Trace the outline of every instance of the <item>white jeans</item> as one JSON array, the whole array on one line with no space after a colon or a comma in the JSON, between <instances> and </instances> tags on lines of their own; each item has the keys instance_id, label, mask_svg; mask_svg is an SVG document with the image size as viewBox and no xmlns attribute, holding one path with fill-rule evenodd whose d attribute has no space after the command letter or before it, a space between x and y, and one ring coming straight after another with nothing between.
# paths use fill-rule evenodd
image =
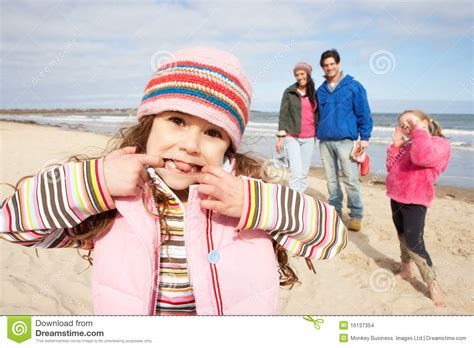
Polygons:
<instances>
[{"instance_id":1,"label":"white jeans","mask_svg":"<svg viewBox=\"0 0 474 348\"><path fill-rule=\"evenodd\" d=\"M307 187L307 178L312 157L315 142L315 138L296 138L288 136L285 139L289 160L289 165L291 174L289 181L289 187L294 190L303 193Z\"/></svg>"}]
</instances>

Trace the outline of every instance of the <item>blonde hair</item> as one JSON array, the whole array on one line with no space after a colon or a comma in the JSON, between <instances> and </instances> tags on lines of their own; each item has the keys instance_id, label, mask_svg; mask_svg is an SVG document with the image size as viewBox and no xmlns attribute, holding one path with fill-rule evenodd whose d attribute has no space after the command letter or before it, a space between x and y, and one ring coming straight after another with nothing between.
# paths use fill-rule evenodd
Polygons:
<instances>
[{"instance_id":1,"label":"blonde hair","mask_svg":"<svg viewBox=\"0 0 474 348\"><path fill-rule=\"evenodd\" d=\"M412 114L414 115L418 118L423 121L427 121L428 122L428 126L429 132L432 136L437 136L445 138L445 137L442 133L442 129L439 123L431 117L430 117L425 113L423 111L417 110L405 110L404 112L399 115L398 119L399 119L406 114Z\"/></svg>"}]
</instances>

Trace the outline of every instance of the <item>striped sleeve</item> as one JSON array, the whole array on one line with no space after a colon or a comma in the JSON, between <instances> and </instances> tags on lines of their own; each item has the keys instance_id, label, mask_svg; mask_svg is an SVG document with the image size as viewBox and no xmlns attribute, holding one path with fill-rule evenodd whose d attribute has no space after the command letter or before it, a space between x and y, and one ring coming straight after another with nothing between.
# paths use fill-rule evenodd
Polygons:
<instances>
[{"instance_id":1,"label":"striped sleeve","mask_svg":"<svg viewBox=\"0 0 474 348\"><path fill-rule=\"evenodd\" d=\"M71 162L59 167L52 168L22 182L18 190L3 203L0 212L0 237L8 241L27 246L32 246L44 248L79 247L85 248L89 246L79 243L73 243L68 236L68 229L72 229L89 217L115 208L114 202L106 186L103 170L103 158L80 162Z\"/></svg>"},{"instance_id":2,"label":"striped sleeve","mask_svg":"<svg viewBox=\"0 0 474 348\"><path fill-rule=\"evenodd\" d=\"M285 249L295 255L318 260L331 258L341 252L347 246L347 229L338 215L334 207L317 199L292 190L287 187L275 184L268 184L258 180L242 177L244 189L244 208L237 229L259 229L264 230Z\"/></svg>"}]
</instances>

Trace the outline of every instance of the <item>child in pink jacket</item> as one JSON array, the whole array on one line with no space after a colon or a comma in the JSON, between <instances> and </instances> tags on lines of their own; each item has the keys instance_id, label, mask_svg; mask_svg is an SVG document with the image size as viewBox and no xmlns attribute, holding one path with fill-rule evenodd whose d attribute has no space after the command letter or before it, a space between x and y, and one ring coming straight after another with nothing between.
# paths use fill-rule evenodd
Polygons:
<instances>
[{"instance_id":1,"label":"child in pink jacket","mask_svg":"<svg viewBox=\"0 0 474 348\"><path fill-rule=\"evenodd\" d=\"M42 248L77 247L93 252L92 293L95 314L183 315L276 314L279 285L291 285L298 281L296 275L289 266L286 251L308 259L327 259L340 253L348 243L346 229L332 206L277 184L265 182L266 176L260 161L236 152L250 116L251 85L237 58L226 52L206 47L195 47L177 52L159 66L146 87L137 115L137 123L122 131L115 150L102 157L67 163L20 182L14 195L3 203L0 210L0 237L20 245Z\"/></svg>"},{"instance_id":2,"label":"child in pink jacket","mask_svg":"<svg viewBox=\"0 0 474 348\"><path fill-rule=\"evenodd\" d=\"M423 237L426 212L435 195L434 183L442 172L446 169L450 156L450 145L447 139L441 134L441 128L438 123L421 111L411 110L402 113L399 117L399 125L392 136L393 143L388 149L386 166L388 173L386 181L387 194L391 199L392 218L398 233L401 251L401 271L396 275L404 280L412 277L411 262L413 260L419 269L423 279L428 285L430 296L436 306L445 307L443 295L436 282L436 275L431 258L426 249Z\"/></svg>"}]
</instances>

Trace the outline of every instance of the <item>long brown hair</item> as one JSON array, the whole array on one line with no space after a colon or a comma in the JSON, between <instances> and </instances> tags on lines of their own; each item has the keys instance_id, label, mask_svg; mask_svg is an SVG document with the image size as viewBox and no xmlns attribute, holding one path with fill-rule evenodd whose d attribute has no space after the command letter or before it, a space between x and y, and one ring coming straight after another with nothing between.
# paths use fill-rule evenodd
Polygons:
<instances>
[{"instance_id":1,"label":"long brown hair","mask_svg":"<svg viewBox=\"0 0 474 348\"><path fill-rule=\"evenodd\" d=\"M118 135L112 138L107 144L102 154L97 156L75 155L68 158L64 163L72 161L76 162L100 158L114 150L130 146L136 146L136 153L146 153L146 146L152 127L154 116L142 117L138 123L132 126L121 128ZM93 240L98 238L107 232L111 227L118 213L116 209L112 209L89 217L73 228L65 230L73 241L79 241L81 245L91 244ZM148 184L143 191L142 196L142 201L145 209L151 214L157 217L162 231L164 231L163 245L169 245L170 234L164 217L168 210L168 200L165 195L156 189L155 185ZM248 176L266 181L267 177L262 160L246 154L228 152L227 155L235 157L235 174ZM300 283L296 274L288 263L288 256L286 251L273 240L273 245L279 266L280 282L280 286L288 286L292 287L295 283ZM149 210L145 202L149 202L149 198L153 198L153 200L156 204L158 215ZM33 176L28 176L21 178L17 183L16 188L17 190L23 180ZM92 259L89 254L82 256L92 264ZM310 261L306 260L309 268L315 272ZM61 164L57 163L52 166ZM268 181L272 181L270 177Z\"/></svg>"},{"instance_id":2,"label":"long brown hair","mask_svg":"<svg viewBox=\"0 0 474 348\"><path fill-rule=\"evenodd\" d=\"M406 114L410 113L414 115L422 121L427 121L428 123L428 127L429 133L433 136L437 136L445 138L445 137L442 133L442 129L439 123L431 117L430 117L425 113L423 111L417 110L405 110L404 112L399 115L398 120L399 119Z\"/></svg>"}]
</instances>

